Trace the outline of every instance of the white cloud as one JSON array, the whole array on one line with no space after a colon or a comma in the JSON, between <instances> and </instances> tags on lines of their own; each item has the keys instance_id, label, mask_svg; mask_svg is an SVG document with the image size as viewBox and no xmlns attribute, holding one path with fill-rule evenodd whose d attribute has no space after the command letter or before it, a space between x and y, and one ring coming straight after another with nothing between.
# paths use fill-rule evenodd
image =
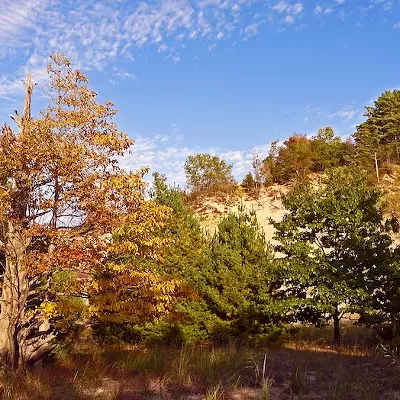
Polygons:
<instances>
[{"instance_id":1,"label":"white cloud","mask_svg":"<svg viewBox=\"0 0 400 400\"><path fill-rule=\"evenodd\" d=\"M336 112L330 114L329 117L331 118L338 117L344 120L345 121L349 121L353 119L357 115L357 111L356 110L344 108Z\"/></svg>"},{"instance_id":2,"label":"white cloud","mask_svg":"<svg viewBox=\"0 0 400 400\"><path fill-rule=\"evenodd\" d=\"M167 45L163 44L158 47L158 52L164 52L168 49Z\"/></svg>"},{"instance_id":3,"label":"white cloud","mask_svg":"<svg viewBox=\"0 0 400 400\"><path fill-rule=\"evenodd\" d=\"M290 4L283 0L281 0L271 8L274 10L280 13L286 12L286 13L295 15L299 14L303 11L304 7L302 3L299 2L294 4Z\"/></svg>"},{"instance_id":4,"label":"white cloud","mask_svg":"<svg viewBox=\"0 0 400 400\"><path fill-rule=\"evenodd\" d=\"M199 153L205 153L216 154L229 163L233 165L233 173L236 179L240 181L247 172L251 170L252 159L254 153L258 154L260 159L264 159L268 154L270 148L269 144L258 146L248 149L223 151L217 148L190 148L180 143L180 136L175 133L181 129L175 124L171 124L171 135L156 135L152 137L137 137L134 144L131 148L130 152L120 159L120 165L127 170L135 171L143 167L150 167L150 173L146 178L151 181L151 173L157 171L166 174L169 184L175 183L184 188L186 184L186 180L183 167L185 160L189 155Z\"/></svg>"},{"instance_id":5,"label":"white cloud","mask_svg":"<svg viewBox=\"0 0 400 400\"><path fill-rule=\"evenodd\" d=\"M283 21L288 24L290 24L294 23L295 19L292 15L287 15L284 19Z\"/></svg>"},{"instance_id":6,"label":"white cloud","mask_svg":"<svg viewBox=\"0 0 400 400\"><path fill-rule=\"evenodd\" d=\"M36 24L36 20L49 3L49 0L2 0L0 8L1 11L0 16L0 41L4 43L8 43L9 46L18 45L24 46L20 39L20 34L29 29L34 29Z\"/></svg>"},{"instance_id":7,"label":"white cloud","mask_svg":"<svg viewBox=\"0 0 400 400\"><path fill-rule=\"evenodd\" d=\"M309 11L305 7L306 2L294 0L164 0L135 2L128 0L23 0L0 0L0 58L11 59L16 67L6 75L0 76L0 97L8 97L20 94L20 80L28 70L34 72L36 81L41 82L44 78L44 67L48 60L48 54L59 52L66 53L76 67L86 70L103 70L123 60L132 61L144 52L145 46L153 48L176 64L183 56L177 51L196 39L205 49L213 49L215 40L232 37L235 41L247 41L250 37L258 34L262 26L269 24L279 31L279 22L295 25ZM367 0L363 6L352 6L343 0L320 0L311 12L321 17L334 12L343 20L352 13L363 15L378 7L387 12L393 8L394 0ZM387 22L396 29L400 27L400 22ZM233 38L235 29L240 37ZM123 78L123 76L117 76L112 79Z\"/></svg>"},{"instance_id":8,"label":"white cloud","mask_svg":"<svg viewBox=\"0 0 400 400\"><path fill-rule=\"evenodd\" d=\"M123 70L117 68L114 69L115 73L115 77L116 76L123 79L136 79L136 74Z\"/></svg>"},{"instance_id":9,"label":"white cloud","mask_svg":"<svg viewBox=\"0 0 400 400\"><path fill-rule=\"evenodd\" d=\"M314 14L319 15L325 15L330 14L333 10L330 6L324 7L320 5L316 5L316 7L314 9Z\"/></svg>"},{"instance_id":10,"label":"white cloud","mask_svg":"<svg viewBox=\"0 0 400 400\"><path fill-rule=\"evenodd\" d=\"M172 41L179 43L185 40L199 39L206 42L206 47L212 44L212 40L225 38L242 23L241 12L252 6L253 0L205 0L198 2L190 0L164 0L135 3L127 0L112 1L106 0L82 0L78 2L71 0L3 0L0 4L0 57L11 56L24 58L23 53L15 49L26 49L27 55L18 68L7 75L0 77L0 93L2 97L12 94L26 70L40 71L46 66L48 54L59 52L67 54L75 65L87 71L92 69L101 70L124 58L133 60L144 46L154 46L157 51L163 53L175 63L179 61L181 56L177 54ZM39 81L44 76L38 76L35 80Z\"/></svg>"},{"instance_id":11,"label":"white cloud","mask_svg":"<svg viewBox=\"0 0 400 400\"><path fill-rule=\"evenodd\" d=\"M255 35L259 33L260 23L255 23L248 25L244 30L244 37L247 38L248 38Z\"/></svg>"}]
</instances>

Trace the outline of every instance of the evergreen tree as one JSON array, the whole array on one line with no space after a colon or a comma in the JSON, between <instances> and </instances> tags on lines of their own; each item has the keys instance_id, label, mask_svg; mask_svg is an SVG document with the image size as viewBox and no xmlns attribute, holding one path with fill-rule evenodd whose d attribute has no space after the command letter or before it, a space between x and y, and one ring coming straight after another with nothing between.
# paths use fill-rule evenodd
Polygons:
<instances>
[{"instance_id":1,"label":"evergreen tree","mask_svg":"<svg viewBox=\"0 0 400 400\"><path fill-rule=\"evenodd\" d=\"M365 167L371 170L376 169L378 180L379 182L379 168L386 162L400 162L400 152L399 148L400 130L400 90L394 90L392 91L386 91L375 101L373 106L366 107L366 114L367 120L358 126L354 137L356 145L358 159Z\"/></svg>"},{"instance_id":2,"label":"evergreen tree","mask_svg":"<svg viewBox=\"0 0 400 400\"><path fill-rule=\"evenodd\" d=\"M244 177L242 182L241 185L246 191L246 192L250 193L255 189L256 185L256 183L251 172L248 172L245 177Z\"/></svg>"},{"instance_id":3,"label":"evergreen tree","mask_svg":"<svg viewBox=\"0 0 400 400\"><path fill-rule=\"evenodd\" d=\"M170 344L191 343L207 338L207 331L204 324L209 316L206 305L198 292L198 284L203 275L202 267L208 260L206 237L194 212L186 203L182 191L176 186L171 187L167 184L165 175L153 173L154 181L153 186L149 193L152 201L159 206L167 207L170 211L166 217L166 223L160 228L158 235L166 243L163 253L163 257L156 261L141 259L141 266L144 271L150 271L167 280L182 282L180 294L176 293L176 300L173 304L173 309L168 318L152 321L144 319L131 324L127 323L100 323L95 326L95 331L99 339L107 341L125 341L129 342L146 341L156 341Z\"/></svg>"},{"instance_id":4,"label":"evergreen tree","mask_svg":"<svg viewBox=\"0 0 400 400\"><path fill-rule=\"evenodd\" d=\"M265 236L258 223L255 213L246 211L242 205L236 213L232 213L221 220L216 231L211 240L210 259L204 274L202 292L211 312L219 318L219 328L225 328L225 332L248 339L263 335L268 339L275 331L276 325L282 321L282 310L275 298L275 291L279 286L274 278L274 255L271 247L266 241Z\"/></svg>"}]
</instances>

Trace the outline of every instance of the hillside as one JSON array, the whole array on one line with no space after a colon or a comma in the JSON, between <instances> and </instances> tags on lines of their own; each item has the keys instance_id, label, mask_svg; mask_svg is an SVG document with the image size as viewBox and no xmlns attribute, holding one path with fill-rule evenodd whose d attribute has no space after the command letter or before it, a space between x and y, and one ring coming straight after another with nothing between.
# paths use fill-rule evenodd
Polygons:
<instances>
[{"instance_id":1,"label":"hillside","mask_svg":"<svg viewBox=\"0 0 400 400\"><path fill-rule=\"evenodd\" d=\"M242 203L247 209L256 211L258 221L265 233L266 239L273 244L277 242L273 240L274 232L274 228L270 222L270 218L276 221L280 221L285 212L284 208L281 201L281 196L290 190L291 185L274 185L262 189L256 198L245 193L241 196L232 197L224 196L214 196L204 197L197 201L194 208L196 212L200 217L202 226L209 232L213 232L217 226L219 220L222 216L235 211ZM385 209L387 210L387 218L394 214L399 218L399 211L396 206L398 194L396 182L398 177L396 173L395 177L386 175L383 179L381 187L386 193ZM396 244L400 244L400 232L392 235ZM317 186L320 180L320 176L315 176L313 180Z\"/></svg>"},{"instance_id":2,"label":"hillside","mask_svg":"<svg viewBox=\"0 0 400 400\"><path fill-rule=\"evenodd\" d=\"M245 194L241 197L230 198L226 197L212 197L204 198L196 204L195 211L201 218L201 224L206 230L212 232L216 227L221 216L236 211L238 207L242 204L249 210L255 210L257 218L265 233L267 241L271 241L274 233L274 229L270 222L270 218L277 221L281 219L285 212L281 200L281 194L285 193L289 190L289 186L279 185L275 185L268 188L263 188L257 198Z\"/></svg>"}]
</instances>

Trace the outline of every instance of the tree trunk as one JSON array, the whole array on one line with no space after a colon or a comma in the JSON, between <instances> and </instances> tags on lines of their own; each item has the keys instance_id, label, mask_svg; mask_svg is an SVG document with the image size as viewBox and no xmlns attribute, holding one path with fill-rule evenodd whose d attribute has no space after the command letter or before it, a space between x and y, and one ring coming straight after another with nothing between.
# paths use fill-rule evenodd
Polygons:
<instances>
[{"instance_id":1,"label":"tree trunk","mask_svg":"<svg viewBox=\"0 0 400 400\"><path fill-rule=\"evenodd\" d=\"M380 183L379 169L378 164L377 154L376 151L374 155L375 161L375 165L377 180L378 183Z\"/></svg>"},{"instance_id":2,"label":"tree trunk","mask_svg":"<svg viewBox=\"0 0 400 400\"><path fill-rule=\"evenodd\" d=\"M18 337L24 320L24 311L25 305L28 295L29 287L25 271L22 263L27 247L27 240L21 232L22 230L15 227L12 222L9 222L5 249L6 263L2 288L0 319L0 353L2 358L7 366L12 369L19 367L21 351Z\"/></svg>"},{"instance_id":3,"label":"tree trunk","mask_svg":"<svg viewBox=\"0 0 400 400\"><path fill-rule=\"evenodd\" d=\"M25 308L29 292L29 284L24 261L30 239L25 235L28 197L27 189L18 177L10 176L10 207L8 215L7 230L4 249L6 261L0 303L0 355L7 366L12 369L16 369L21 365L23 358L21 334L26 323L25 314ZM30 74L25 82L26 92L22 117L16 112L12 118L18 126L19 130L18 135L21 136L28 127L31 115L31 98L34 86Z\"/></svg>"},{"instance_id":4,"label":"tree trunk","mask_svg":"<svg viewBox=\"0 0 400 400\"><path fill-rule=\"evenodd\" d=\"M336 308L336 309L333 315L334 329L334 338L333 343L336 345L340 345L341 341L340 324L340 313L337 305Z\"/></svg>"}]
</instances>

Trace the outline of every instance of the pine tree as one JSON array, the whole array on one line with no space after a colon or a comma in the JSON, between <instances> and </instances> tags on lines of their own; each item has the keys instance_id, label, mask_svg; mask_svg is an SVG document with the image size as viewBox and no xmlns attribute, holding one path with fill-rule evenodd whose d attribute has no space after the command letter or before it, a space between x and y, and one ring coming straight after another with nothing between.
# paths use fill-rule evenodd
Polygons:
<instances>
[{"instance_id":1,"label":"pine tree","mask_svg":"<svg viewBox=\"0 0 400 400\"><path fill-rule=\"evenodd\" d=\"M283 320L283 313L279 303L275 297L275 291L279 285L274 278L274 255L271 247L266 241L265 236L257 221L255 213L246 211L241 205L236 213L232 213L222 219L219 224L215 233L211 239L210 259L209 264L204 272L204 284L202 292L211 312L219 318L221 327L225 327L226 331L246 339L263 334L267 337L272 334L274 327Z\"/></svg>"},{"instance_id":2,"label":"pine tree","mask_svg":"<svg viewBox=\"0 0 400 400\"><path fill-rule=\"evenodd\" d=\"M400 157L399 143L400 135L400 90L385 91L374 103L374 105L366 107L366 114L367 120L358 126L355 134L353 135L355 140L358 160L369 170L376 169L377 178L379 183L379 170L385 162L391 162L400 163Z\"/></svg>"}]
</instances>

